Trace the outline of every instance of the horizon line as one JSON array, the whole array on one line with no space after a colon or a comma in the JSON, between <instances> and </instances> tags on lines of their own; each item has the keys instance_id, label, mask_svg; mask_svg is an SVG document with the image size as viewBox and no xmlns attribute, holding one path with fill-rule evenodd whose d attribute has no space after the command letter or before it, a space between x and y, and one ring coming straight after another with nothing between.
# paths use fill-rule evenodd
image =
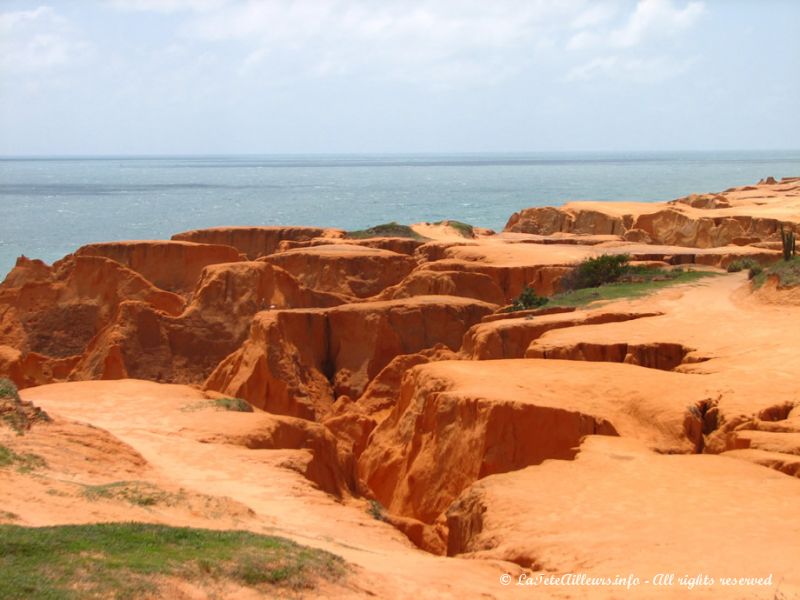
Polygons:
<instances>
[{"instance_id":1,"label":"horizon line","mask_svg":"<svg viewBox=\"0 0 800 600\"><path fill-rule=\"evenodd\" d=\"M679 148L646 150L638 149L629 149L613 150L609 149L593 150L517 150L489 151L413 151L307 152L225 153L104 153L4 154L0 154L0 160L53 159L136 159L159 158L206 158L229 157L353 157L376 156L394 157L413 156L488 156L587 154L656 154L679 153L735 153L800 152L799 148L766 148L748 149L744 148L728 149L683 149Z\"/></svg>"}]
</instances>

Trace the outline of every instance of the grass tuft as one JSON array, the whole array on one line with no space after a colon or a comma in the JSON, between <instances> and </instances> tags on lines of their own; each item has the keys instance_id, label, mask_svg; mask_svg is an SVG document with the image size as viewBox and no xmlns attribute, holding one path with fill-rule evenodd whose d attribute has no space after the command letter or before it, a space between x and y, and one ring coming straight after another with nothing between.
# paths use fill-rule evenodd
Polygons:
<instances>
[{"instance_id":1,"label":"grass tuft","mask_svg":"<svg viewBox=\"0 0 800 600\"><path fill-rule=\"evenodd\" d=\"M352 239L365 239L377 237L397 237L410 238L418 240L424 240L428 239L420 235L409 226L393 222L378 225L362 230L350 231L346 233L345 237Z\"/></svg>"},{"instance_id":2,"label":"grass tuft","mask_svg":"<svg viewBox=\"0 0 800 600\"><path fill-rule=\"evenodd\" d=\"M314 588L319 578L334 582L345 575L345 563L341 558L327 552L302 546L286 539L240 531L217 531L135 523L110 523L33 528L0 524L0 598L31 600L101 598L135 598L159 595L158 577L175 577L201 584L210 579L228 579L267 594L277 586L297 590Z\"/></svg>"},{"instance_id":3,"label":"grass tuft","mask_svg":"<svg viewBox=\"0 0 800 600\"><path fill-rule=\"evenodd\" d=\"M756 287L763 285L769 275L776 275L779 279L781 286L786 287L800 286L800 256L797 256L788 261L781 260L766 268L752 278Z\"/></svg>"},{"instance_id":4,"label":"grass tuft","mask_svg":"<svg viewBox=\"0 0 800 600\"><path fill-rule=\"evenodd\" d=\"M470 224L454 220L444 220L433 223L436 225L441 225L448 226L454 229L463 237L471 239L475 237L474 227Z\"/></svg>"},{"instance_id":5,"label":"grass tuft","mask_svg":"<svg viewBox=\"0 0 800 600\"><path fill-rule=\"evenodd\" d=\"M726 271L730 273L739 272L745 270L750 270L760 266L758 262L751 258L741 258L735 260L728 264Z\"/></svg>"},{"instance_id":6,"label":"grass tuft","mask_svg":"<svg viewBox=\"0 0 800 600\"><path fill-rule=\"evenodd\" d=\"M137 506L147 507L161 504L173 506L179 503L182 495L167 492L148 482L138 481L120 481L101 485L89 485L84 487L83 494L87 500L94 501L102 499L113 500L121 500Z\"/></svg>"},{"instance_id":7,"label":"grass tuft","mask_svg":"<svg viewBox=\"0 0 800 600\"><path fill-rule=\"evenodd\" d=\"M19 454L4 445L0 445L0 468L12 466L16 467L17 471L21 473L28 473L37 469L46 467L47 463L41 456L31 453L25 453Z\"/></svg>"},{"instance_id":8,"label":"grass tuft","mask_svg":"<svg viewBox=\"0 0 800 600\"><path fill-rule=\"evenodd\" d=\"M245 399L227 397L213 400L213 405L224 410L238 412L254 412L253 408Z\"/></svg>"},{"instance_id":9,"label":"grass tuft","mask_svg":"<svg viewBox=\"0 0 800 600\"><path fill-rule=\"evenodd\" d=\"M577 307L598 301L609 301L624 298L634 298L643 296L673 285L695 282L703 278L715 276L719 274L708 271L670 271L659 269L640 269L636 275L632 275L627 281L621 281L596 287L579 289L554 295L550 299L550 304L554 306Z\"/></svg>"},{"instance_id":10,"label":"grass tuft","mask_svg":"<svg viewBox=\"0 0 800 600\"><path fill-rule=\"evenodd\" d=\"M19 395L17 387L10 379L0 377L0 420L21 436L36 422L48 422L52 420L46 412L29 402L23 401Z\"/></svg>"},{"instance_id":11,"label":"grass tuft","mask_svg":"<svg viewBox=\"0 0 800 600\"><path fill-rule=\"evenodd\" d=\"M179 409L183 412L193 412L213 408L218 410L222 410L236 412L254 412L254 408L246 400L239 398L226 397L222 398L205 400L184 405Z\"/></svg>"},{"instance_id":12,"label":"grass tuft","mask_svg":"<svg viewBox=\"0 0 800 600\"><path fill-rule=\"evenodd\" d=\"M382 521L387 521L385 510L383 506L379 501L375 500L370 500L368 504L367 511L370 516L377 520Z\"/></svg>"}]
</instances>

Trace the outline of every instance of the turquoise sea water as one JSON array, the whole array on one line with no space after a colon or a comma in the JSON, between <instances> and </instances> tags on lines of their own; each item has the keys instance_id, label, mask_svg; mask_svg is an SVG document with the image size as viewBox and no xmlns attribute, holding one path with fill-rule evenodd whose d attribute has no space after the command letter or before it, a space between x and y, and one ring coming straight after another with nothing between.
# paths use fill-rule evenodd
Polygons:
<instances>
[{"instance_id":1,"label":"turquoise sea water","mask_svg":"<svg viewBox=\"0 0 800 600\"><path fill-rule=\"evenodd\" d=\"M528 206L555 204L580 199L657 201L673 199L693 192L709 192L754 182L763 177L800 176L800 151L774 152L549 153L542 154L259 156L71 158L26 158L0 159L0 276L4 276L20 253L51 262L89 242L128 239L162 239L182 230L223 225L319 225L354 229L390 221L409 223L450 218L501 230L511 213Z\"/></svg>"}]
</instances>

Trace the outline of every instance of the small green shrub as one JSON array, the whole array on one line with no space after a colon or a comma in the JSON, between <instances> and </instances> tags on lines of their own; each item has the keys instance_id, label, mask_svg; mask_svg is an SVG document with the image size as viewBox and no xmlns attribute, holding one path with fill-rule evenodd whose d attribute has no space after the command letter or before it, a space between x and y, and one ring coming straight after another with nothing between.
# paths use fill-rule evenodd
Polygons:
<instances>
[{"instance_id":1,"label":"small green shrub","mask_svg":"<svg viewBox=\"0 0 800 600\"><path fill-rule=\"evenodd\" d=\"M548 298L542 296L538 296L532 288L528 286L526 286L514 301L509 309L509 312L513 312L538 308L548 303Z\"/></svg>"},{"instance_id":2,"label":"small green shrub","mask_svg":"<svg viewBox=\"0 0 800 600\"><path fill-rule=\"evenodd\" d=\"M362 230L350 231L346 233L346 238L357 239L364 239L378 237L398 237L411 238L420 240L427 239L422 237L410 227L405 225L394 222L381 224Z\"/></svg>"},{"instance_id":3,"label":"small green shrub","mask_svg":"<svg viewBox=\"0 0 800 600\"><path fill-rule=\"evenodd\" d=\"M386 521L385 510L381 503L376 500L370 500L369 505L367 511L374 519L381 521Z\"/></svg>"},{"instance_id":4,"label":"small green shrub","mask_svg":"<svg viewBox=\"0 0 800 600\"><path fill-rule=\"evenodd\" d=\"M592 258L587 258L576 267L568 274L561 279L561 285L564 290L575 290L596 287L609 283L616 282L628 270L630 257L626 254L607 254Z\"/></svg>"},{"instance_id":5,"label":"small green shrub","mask_svg":"<svg viewBox=\"0 0 800 600\"><path fill-rule=\"evenodd\" d=\"M240 412L254 412L253 408L245 399L227 397L225 398L215 399L213 402L216 407L229 411Z\"/></svg>"},{"instance_id":6,"label":"small green shrub","mask_svg":"<svg viewBox=\"0 0 800 600\"><path fill-rule=\"evenodd\" d=\"M764 269L761 265L756 264L749 268L748 274L748 278L750 281L762 273Z\"/></svg>"},{"instance_id":7,"label":"small green shrub","mask_svg":"<svg viewBox=\"0 0 800 600\"><path fill-rule=\"evenodd\" d=\"M6 378L0 378L0 398L6 398L15 400L20 402L20 399L16 385L10 379Z\"/></svg>"},{"instance_id":8,"label":"small green shrub","mask_svg":"<svg viewBox=\"0 0 800 600\"><path fill-rule=\"evenodd\" d=\"M0 420L14 430L19 435L23 435L35 422L49 422L52 420L47 413L30 402L23 401L14 382L6 378L0 378Z\"/></svg>"},{"instance_id":9,"label":"small green shrub","mask_svg":"<svg viewBox=\"0 0 800 600\"><path fill-rule=\"evenodd\" d=\"M760 266L758 262L753 259L749 258L741 258L733 261L727 266L727 272L731 273L738 272L745 270L750 270Z\"/></svg>"},{"instance_id":10,"label":"small green shrub","mask_svg":"<svg viewBox=\"0 0 800 600\"><path fill-rule=\"evenodd\" d=\"M793 287L800 286L800 256L796 256L787 261L781 260L756 273L753 277L755 287L759 287L764 284L768 277L772 275L777 276L781 287Z\"/></svg>"}]
</instances>

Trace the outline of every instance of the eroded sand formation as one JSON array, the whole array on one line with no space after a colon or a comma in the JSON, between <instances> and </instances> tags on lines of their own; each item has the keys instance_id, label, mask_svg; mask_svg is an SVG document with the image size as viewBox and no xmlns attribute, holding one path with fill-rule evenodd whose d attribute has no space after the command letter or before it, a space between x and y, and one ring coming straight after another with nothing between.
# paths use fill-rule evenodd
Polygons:
<instances>
[{"instance_id":1,"label":"eroded sand formation","mask_svg":"<svg viewBox=\"0 0 800 600\"><path fill-rule=\"evenodd\" d=\"M423 223L415 228L422 238L349 238L340 230L308 227L230 227L179 233L171 241L91 243L52 265L21 257L0 287L0 376L14 380L25 399L49 412L53 422L37 422L22 437L0 426L0 443L16 451L38 453L47 464L30 473L0 469L1 521L30 525L130 520L274 533L339 554L352 566L344 581L322 582L309 596L402 598L497 597L528 594L558 598L685 597L686 586L555 586L535 590L515 585L521 573L655 576L772 577L771 587L699 586L691 594L712 598L800 598L800 352L800 296L772 280L754 292L743 273L723 273L728 263L744 256L766 266L780 260L779 226L800 231L800 179L786 179L663 203L570 203L561 208L530 208L515 214L500 234ZM723 274L649 295L578 308L501 312L528 285L544 296L560 291L560 280L584 258L624 252L643 264L701 266ZM117 498L90 499L85 487L117 482L178 499L145 508ZM223 411L213 401L225 397L243 398L257 409L252 413Z\"/></svg>"}]
</instances>

